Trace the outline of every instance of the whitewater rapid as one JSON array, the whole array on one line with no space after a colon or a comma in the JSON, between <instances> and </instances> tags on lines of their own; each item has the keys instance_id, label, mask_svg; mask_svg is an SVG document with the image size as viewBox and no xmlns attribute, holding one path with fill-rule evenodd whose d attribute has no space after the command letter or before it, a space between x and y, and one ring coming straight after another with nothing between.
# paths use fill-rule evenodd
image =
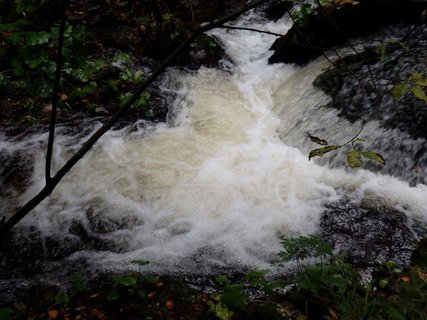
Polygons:
<instances>
[{"instance_id":1,"label":"whitewater rapid","mask_svg":"<svg viewBox=\"0 0 427 320\"><path fill-rule=\"evenodd\" d=\"M339 118L334 110L321 109L331 99L312 85L312 81L329 65L320 59L303 68L282 64L268 65L269 49L275 36L248 31L220 29L211 32L223 45L231 61L223 61L221 70L201 67L196 73L170 69L161 89L173 93L177 96L170 108L167 124L156 124L140 121L122 129L108 132L62 181L50 197L21 222L21 226L31 226L41 231L44 237L53 237L67 241L80 241L76 226L109 245L98 249L83 246L66 258L71 262L82 258L100 268L119 269L138 268L130 262L139 258L151 261L147 269L159 272L206 272L227 267L268 268L280 249L279 237L317 233L324 204L336 202L345 197L356 203L362 201L383 202L415 219L427 222L427 187L422 184L411 188L407 182L380 172L375 173L363 169L351 170L338 164L345 155L337 153L330 161L323 159L308 160L308 151L316 147L307 138L306 132L315 132L328 138L344 141L359 131L360 123L351 124ZM40 133L17 142L2 138L0 148L10 153L21 151L31 154L34 168L29 186L19 200L22 205L42 188L44 180L44 158L47 133ZM55 142L54 165L56 169L90 136L62 134L60 128ZM248 26L282 34L291 26L287 16L276 22L267 21L251 12L234 23L239 26ZM388 134L374 122L365 125L364 134L376 138ZM382 154L387 159L392 154ZM94 124L93 131L101 124Z\"/></svg>"}]
</instances>

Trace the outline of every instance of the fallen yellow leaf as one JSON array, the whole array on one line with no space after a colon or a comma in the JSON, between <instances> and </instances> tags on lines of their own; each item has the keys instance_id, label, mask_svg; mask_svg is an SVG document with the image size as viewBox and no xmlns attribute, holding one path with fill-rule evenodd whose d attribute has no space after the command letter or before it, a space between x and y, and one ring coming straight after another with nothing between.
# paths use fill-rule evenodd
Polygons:
<instances>
[{"instance_id":1,"label":"fallen yellow leaf","mask_svg":"<svg viewBox=\"0 0 427 320\"><path fill-rule=\"evenodd\" d=\"M57 318L59 314L57 310L52 309L48 311L48 315L49 319L55 319Z\"/></svg>"}]
</instances>

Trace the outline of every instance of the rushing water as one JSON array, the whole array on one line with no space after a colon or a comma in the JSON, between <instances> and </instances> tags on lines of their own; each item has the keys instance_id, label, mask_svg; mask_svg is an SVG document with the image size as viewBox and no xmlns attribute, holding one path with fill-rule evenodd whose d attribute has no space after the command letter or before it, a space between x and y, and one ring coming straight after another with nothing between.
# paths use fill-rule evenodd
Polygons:
<instances>
[{"instance_id":1,"label":"rushing water","mask_svg":"<svg viewBox=\"0 0 427 320\"><path fill-rule=\"evenodd\" d=\"M102 268L125 269L132 267L131 261L137 259L149 260L151 270L162 272L210 272L212 268L267 267L280 249L278 237L282 235L297 235L317 232L325 204L338 202L344 198L353 203L381 204L404 213L412 220L427 222L427 188L423 183L411 188L406 182L387 174L387 168L376 173L362 169L351 170L341 165L346 154L338 152L330 158L307 161L307 152L315 146L307 138L306 131L341 143L352 137L360 129L360 123L350 124L337 116L336 111L322 108L330 98L312 86L312 81L328 65L324 60L318 60L303 68L282 64L268 65L269 49L275 37L270 35L238 30L216 30L211 33L220 40L233 63L224 61L222 70L203 68L193 74L170 69L164 80L163 90L174 93L177 97L171 106L167 124L151 124L140 121L128 127L107 133L64 179L50 197L21 222L21 226L31 226L40 231L45 239L54 239L61 244L59 250L73 249L67 258L70 264L82 259ZM30 155L26 161L33 166L29 187L17 201L24 203L43 187L44 157L47 133L42 133L17 141L1 139L0 146L2 153L11 155L18 153ZM84 141L88 133L64 134L67 130L59 128L55 146L54 164L57 169ZM286 17L276 23L264 21L253 14L248 14L236 23L283 34L291 26ZM368 122L362 134L377 142L396 134L407 144L418 144L424 141L414 141L398 132L386 131L373 122ZM386 159L394 157L394 148L380 150ZM1 203L3 208L13 200L4 198ZM100 125L92 123L88 132Z\"/></svg>"}]
</instances>

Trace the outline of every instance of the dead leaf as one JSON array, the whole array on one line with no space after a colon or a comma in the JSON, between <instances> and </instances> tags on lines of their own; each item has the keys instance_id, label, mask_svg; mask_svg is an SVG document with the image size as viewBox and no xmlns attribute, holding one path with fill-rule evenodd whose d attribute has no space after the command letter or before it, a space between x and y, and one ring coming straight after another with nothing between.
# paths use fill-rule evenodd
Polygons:
<instances>
[{"instance_id":1,"label":"dead leaf","mask_svg":"<svg viewBox=\"0 0 427 320\"><path fill-rule=\"evenodd\" d=\"M165 305L168 310L172 310L174 308L174 304L173 300L170 300L166 301Z\"/></svg>"},{"instance_id":2,"label":"dead leaf","mask_svg":"<svg viewBox=\"0 0 427 320\"><path fill-rule=\"evenodd\" d=\"M48 311L48 315L49 319L55 319L57 318L59 314L57 310L53 309L52 309Z\"/></svg>"}]
</instances>

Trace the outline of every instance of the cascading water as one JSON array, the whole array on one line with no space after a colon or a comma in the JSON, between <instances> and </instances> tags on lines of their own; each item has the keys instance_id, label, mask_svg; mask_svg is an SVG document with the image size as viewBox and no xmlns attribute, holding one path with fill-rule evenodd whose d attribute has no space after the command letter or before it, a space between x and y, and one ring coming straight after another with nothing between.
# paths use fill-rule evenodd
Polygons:
<instances>
[{"instance_id":1,"label":"cascading water","mask_svg":"<svg viewBox=\"0 0 427 320\"><path fill-rule=\"evenodd\" d=\"M335 111L320 108L331 99L311 85L314 79L328 64L320 59L303 68L280 64L268 65L269 50L275 36L240 30L216 30L211 33L221 41L233 63L223 62L223 70L203 68L193 74L170 69L162 89L175 92L177 98L171 107L167 124L150 124L139 121L125 128L107 133L64 179L50 197L21 222L21 227L30 227L40 231L45 242L54 241L62 252L71 252L66 260L69 265L82 260L101 268L126 269L133 267L131 260L142 259L150 261L149 270L162 273L184 272L201 274L222 268L267 268L280 249L278 237L319 232L320 219L326 204L337 203L343 199L352 203L380 203L404 213L412 220L424 223L427 219L427 187L423 184L413 187L394 177L361 169L333 168L327 160L308 161L307 154L312 145L306 138L306 131L320 133L329 138L344 141L359 131L360 123L351 124L338 117ZM18 200L22 204L41 189L43 184L44 156L47 133L41 133L15 142L2 137L0 144L2 154L24 154L33 168L29 186ZM88 135L61 134L63 129L59 128L55 146L54 162L56 169L82 144ZM284 34L291 22L285 17L275 23L265 21L251 12L235 23ZM370 121L362 131L371 138L390 134ZM10 203L13 193L1 201ZM383 151L384 158L393 156Z\"/></svg>"}]
</instances>

